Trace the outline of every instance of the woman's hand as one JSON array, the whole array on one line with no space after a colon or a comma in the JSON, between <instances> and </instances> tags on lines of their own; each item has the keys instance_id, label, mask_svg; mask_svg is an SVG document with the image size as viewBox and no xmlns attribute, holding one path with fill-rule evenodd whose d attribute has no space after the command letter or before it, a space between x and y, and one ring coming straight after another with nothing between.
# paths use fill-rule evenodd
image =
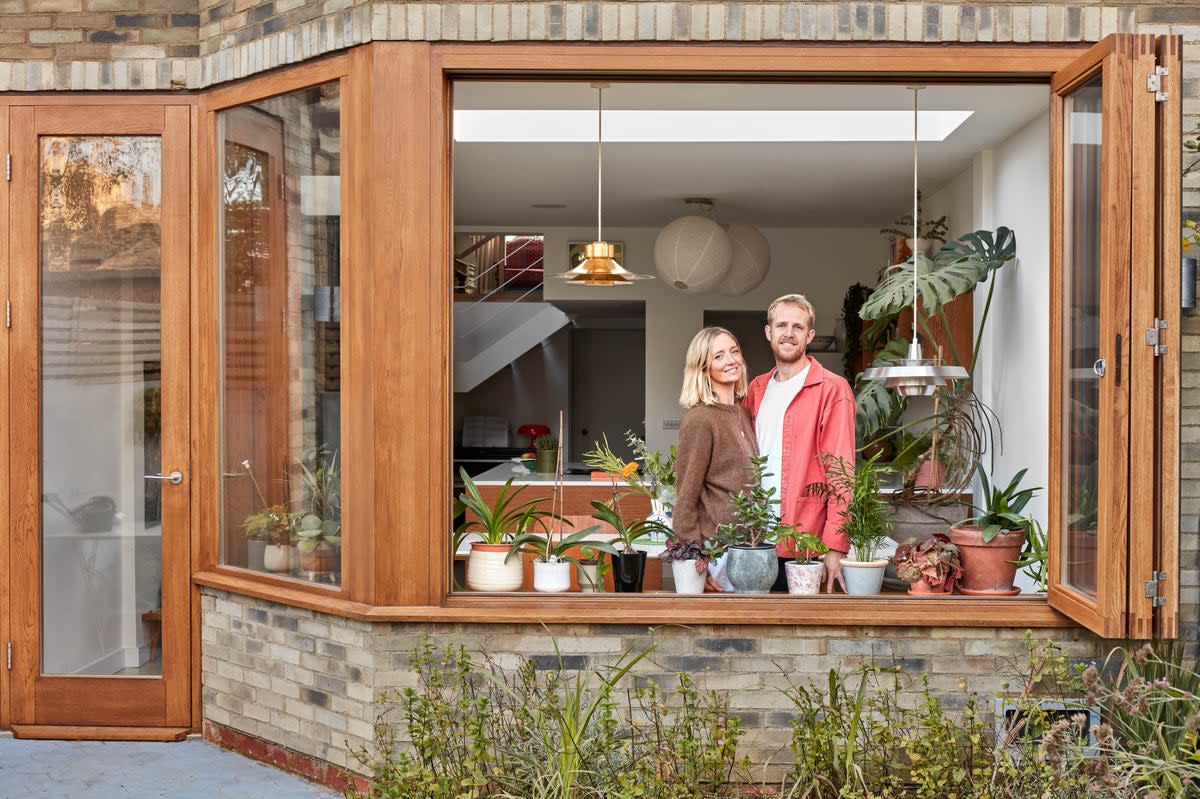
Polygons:
<instances>
[{"instance_id":1,"label":"woman's hand","mask_svg":"<svg viewBox=\"0 0 1200 799\"><path fill-rule=\"evenodd\" d=\"M705 592L709 592L724 593L723 589L716 583L710 575L706 575L705 588Z\"/></svg>"}]
</instances>

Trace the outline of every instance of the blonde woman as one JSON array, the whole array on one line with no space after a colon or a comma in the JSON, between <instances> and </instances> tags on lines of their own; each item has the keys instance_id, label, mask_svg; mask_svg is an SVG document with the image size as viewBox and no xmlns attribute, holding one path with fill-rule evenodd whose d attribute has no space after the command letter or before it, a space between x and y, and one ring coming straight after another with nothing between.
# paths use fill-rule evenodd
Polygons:
<instances>
[{"instance_id":1,"label":"blonde woman","mask_svg":"<svg viewBox=\"0 0 1200 799\"><path fill-rule=\"evenodd\" d=\"M681 424L676 463L676 499L672 524L675 535L682 539L704 540L712 537L719 524L731 521L730 494L745 488L756 449L756 440L750 414L739 402L747 390L746 368L738 341L729 331L719 327L706 327L696 334L687 350L680 404L688 410Z\"/></svg>"}]
</instances>

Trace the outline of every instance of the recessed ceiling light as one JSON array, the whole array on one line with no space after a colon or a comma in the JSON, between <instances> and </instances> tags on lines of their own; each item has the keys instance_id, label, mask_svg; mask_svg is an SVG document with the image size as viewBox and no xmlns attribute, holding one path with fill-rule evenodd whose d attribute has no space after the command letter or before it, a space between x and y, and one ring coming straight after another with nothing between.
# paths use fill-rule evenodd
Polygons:
<instances>
[{"instance_id":1,"label":"recessed ceiling light","mask_svg":"<svg viewBox=\"0 0 1200 799\"><path fill-rule=\"evenodd\" d=\"M913 112L900 110L617 110L605 112L604 142L871 142L912 140ZM453 115L454 139L459 142L595 142L597 135L593 111L565 110L487 110L456 110ZM920 138L924 141L943 141L975 112L966 110L921 110L919 117Z\"/></svg>"},{"instance_id":2,"label":"recessed ceiling light","mask_svg":"<svg viewBox=\"0 0 1200 799\"><path fill-rule=\"evenodd\" d=\"M531 205L532 208L539 209L563 209L567 208L567 204L555 203L536 203Z\"/></svg>"}]
</instances>

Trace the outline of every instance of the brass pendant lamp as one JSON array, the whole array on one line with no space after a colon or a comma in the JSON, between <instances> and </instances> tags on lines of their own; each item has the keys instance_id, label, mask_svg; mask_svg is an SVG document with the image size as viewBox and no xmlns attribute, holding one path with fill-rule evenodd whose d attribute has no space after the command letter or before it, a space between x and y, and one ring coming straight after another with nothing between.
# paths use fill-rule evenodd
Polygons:
<instances>
[{"instance_id":1,"label":"brass pendant lamp","mask_svg":"<svg viewBox=\"0 0 1200 799\"><path fill-rule=\"evenodd\" d=\"M597 240L585 246L585 258L579 265L556 276L575 285L600 286L615 286L628 285L635 280L648 279L653 276L635 274L623 268L615 259L615 247L610 243L604 242L602 234L602 157L603 135L602 123L603 105L603 90L609 85L605 83L593 83L592 86L597 89L598 105L597 180L597 193L598 199Z\"/></svg>"},{"instance_id":2,"label":"brass pendant lamp","mask_svg":"<svg viewBox=\"0 0 1200 799\"><path fill-rule=\"evenodd\" d=\"M940 364L940 359L930 359L924 358L918 336L918 270L922 256L917 250L919 234L918 175L918 93L924 87L912 85L914 114L913 161L913 336L906 358L898 360L886 366L870 368L864 371L863 378L869 380L883 380L887 388L895 390L900 396L929 396L950 380L961 379L968 377L966 369L961 366L948 366Z\"/></svg>"}]
</instances>

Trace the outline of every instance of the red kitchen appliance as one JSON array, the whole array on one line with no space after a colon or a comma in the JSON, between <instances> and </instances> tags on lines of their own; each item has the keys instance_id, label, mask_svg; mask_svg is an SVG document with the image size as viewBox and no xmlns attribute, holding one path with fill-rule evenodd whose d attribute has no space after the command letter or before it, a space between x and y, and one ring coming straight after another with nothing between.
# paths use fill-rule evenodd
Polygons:
<instances>
[{"instance_id":1,"label":"red kitchen appliance","mask_svg":"<svg viewBox=\"0 0 1200 799\"><path fill-rule=\"evenodd\" d=\"M532 450L535 441L538 436L548 434L551 432L548 426L540 424L524 424L517 428L517 434L530 437L528 445Z\"/></svg>"}]
</instances>

